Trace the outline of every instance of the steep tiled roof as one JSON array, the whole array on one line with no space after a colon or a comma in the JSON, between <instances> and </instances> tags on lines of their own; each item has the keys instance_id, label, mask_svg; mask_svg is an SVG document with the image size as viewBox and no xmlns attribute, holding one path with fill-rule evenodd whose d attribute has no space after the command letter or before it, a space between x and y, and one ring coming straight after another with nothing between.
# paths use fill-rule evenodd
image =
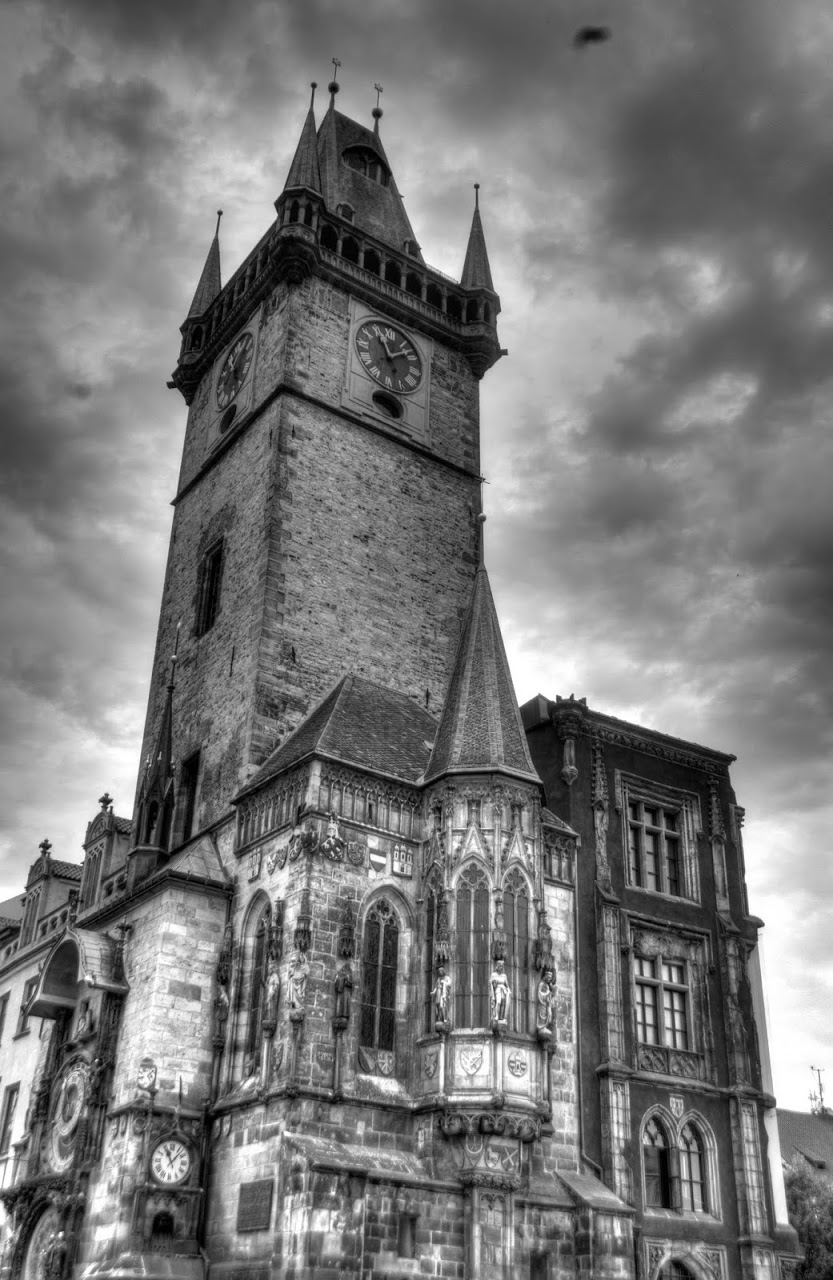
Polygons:
<instances>
[{"instance_id":1,"label":"steep tiled roof","mask_svg":"<svg viewBox=\"0 0 833 1280\"><path fill-rule=\"evenodd\" d=\"M482 563L477 573L433 752L425 776L429 780L451 771L501 770L540 782L530 757L511 678L486 570Z\"/></svg>"},{"instance_id":2,"label":"steep tiled roof","mask_svg":"<svg viewBox=\"0 0 833 1280\"><path fill-rule=\"evenodd\" d=\"M803 1156L811 1165L833 1175L833 1115L819 1115L779 1109L777 1115L782 1159L792 1165L797 1155Z\"/></svg>"},{"instance_id":3,"label":"steep tiled roof","mask_svg":"<svg viewBox=\"0 0 833 1280\"><path fill-rule=\"evenodd\" d=\"M437 729L436 720L406 695L354 675L346 675L299 726L274 752L240 794L258 789L264 782L311 754L337 759L376 772L415 782L424 770Z\"/></svg>"},{"instance_id":4,"label":"steep tiled roof","mask_svg":"<svg viewBox=\"0 0 833 1280\"><path fill-rule=\"evenodd\" d=\"M341 159L348 148L361 147L375 152L390 172L390 167L379 136L371 130L341 114L331 105L322 122L318 135L318 147L321 187L328 210L335 213L340 203L347 203L355 212L355 223L372 235L401 251L406 241L415 241L415 236L391 172L387 186L368 178L353 169Z\"/></svg>"},{"instance_id":5,"label":"steep tiled roof","mask_svg":"<svg viewBox=\"0 0 833 1280\"><path fill-rule=\"evenodd\" d=\"M476 205L474 212L461 280L462 287L471 288L484 288L494 291L479 209Z\"/></svg>"},{"instance_id":6,"label":"steep tiled roof","mask_svg":"<svg viewBox=\"0 0 833 1280\"><path fill-rule=\"evenodd\" d=\"M0 902L0 917L13 921L18 921L22 919L23 913L23 901L22 894L19 894Z\"/></svg>"},{"instance_id":7,"label":"steep tiled roof","mask_svg":"<svg viewBox=\"0 0 833 1280\"><path fill-rule=\"evenodd\" d=\"M318 142L313 108L311 103L286 181L284 189L307 188L317 192L321 192L321 179L318 154Z\"/></svg>"},{"instance_id":8,"label":"steep tiled roof","mask_svg":"<svg viewBox=\"0 0 833 1280\"><path fill-rule=\"evenodd\" d=\"M121 834L130 835L132 828L132 823L131 819L122 817L115 817L114 820L116 830Z\"/></svg>"},{"instance_id":9,"label":"steep tiled roof","mask_svg":"<svg viewBox=\"0 0 833 1280\"><path fill-rule=\"evenodd\" d=\"M50 859L50 863L53 874L61 877L61 878L80 882L82 875L83 868L80 864L75 864L55 859Z\"/></svg>"},{"instance_id":10,"label":"steep tiled roof","mask_svg":"<svg viewBox=\"0 0 833 1280\"><path fill-rule=\"evenodd\" d=\"M211 243L208 253L188 314L188 318L198 318L204 315L221 290L221 275L219 238L217 230Z\"/></svg>"}]
</instances>

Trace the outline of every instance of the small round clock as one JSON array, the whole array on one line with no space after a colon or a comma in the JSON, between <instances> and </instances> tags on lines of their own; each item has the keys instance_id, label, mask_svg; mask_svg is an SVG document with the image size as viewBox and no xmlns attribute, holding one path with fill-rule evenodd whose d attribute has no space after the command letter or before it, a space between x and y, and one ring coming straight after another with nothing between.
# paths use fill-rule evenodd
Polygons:
<instances>
[{"instance_id":1,"label":"small round clock","mask_svg":"<svg viewBox=\"0 0 833 1280\"><path fill-rule=\"evenodd\" d=\"M359 326L355 338L356 348L360 361L367 372L382 388L404 394L415 391L422 379L422 361L412 341L400 330L382 321L366 321Z\"/></svg>"},{"instance_id":2,"label":"small round clock","mask_svg":"<svg viewBox=\"0 0 833 1280\"><path fill-rule=\"evenodd\" d=\"M164 1185L177 1185L185 1181L191 1171L192 1159L190 1150L180 1138L170 1137L159 1142L152 1152L150 1163L151 1172L156 1181Z\"/></svg>"},{"instance_id":3,"label":"small round clock","mask_svg":"<svg viewBox=\"0 0 833 1280\"><path fill-rule=\"evenodd\" d=\"M221 366L217 381L216 396L218 407L222 409L226 408L237 394L245 381L251 367L254 348L254 340L251 332L247 331L240 335L229 350Z\"/></svg>"}]
</instances>

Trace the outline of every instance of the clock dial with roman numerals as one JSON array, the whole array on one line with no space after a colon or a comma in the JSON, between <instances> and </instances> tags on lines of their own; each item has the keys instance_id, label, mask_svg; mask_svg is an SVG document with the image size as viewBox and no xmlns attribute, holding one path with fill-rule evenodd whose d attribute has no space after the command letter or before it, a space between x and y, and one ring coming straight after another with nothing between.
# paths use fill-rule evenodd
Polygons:
<instances>
[{"instance_id":1,"label":"clock dial with roman numerals","mask_svg":"<svg viewBox=\"0 0 833 1280\"><path fill-rule=\"evenodd\" d=\"M251 332L246 331L236 340L227 354L218 375L216 393L218 407L222 409L227 407L245 381L251 367L254 349L254 340Z\"/></svg>"},{"instance_id":2,"label":"clock dial with roman numerals","mask_svg":"<svg viewBox=\"0 0 833 1280\"><path fill-rule=\"evenodd\" d=\"M402 331L383 321L373 321L362 322L357 331L355 339L358 356L366 372L384 389L402 394L407 394L416 390L422 379L422 361L413 343Z\"/></svg>"},{"instance_id":3,"label":"clock dial with roman numerals","mask_svg":"<svg viewBox=\"0 0 833 1280\"><path fill-rule=\"evenodd\" d=\"M169 1185L182 1183L187 1177L191 1167L191 1154L186 1145L179 1138L169 1138L160 1142L155 1148L151 1157L151 1172L158 1182Z\"/></svg>"}]
</instances>

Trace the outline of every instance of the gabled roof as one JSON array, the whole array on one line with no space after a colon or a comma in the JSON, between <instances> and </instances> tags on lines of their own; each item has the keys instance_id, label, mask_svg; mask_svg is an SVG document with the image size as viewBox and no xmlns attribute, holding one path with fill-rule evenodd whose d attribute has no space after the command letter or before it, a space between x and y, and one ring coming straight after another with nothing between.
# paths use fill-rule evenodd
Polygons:
<instances>
[{"instance_id":1,"label":"gabled roof","mask_svg":"<svg viewBox=\"0 0 833 1280\"><path fill-rule=\"evenodd\" d=\"M230 877L223 864L213 836L204 833L193 843L173 855L165 866L165 871L173 871L200 880L214 880L230 883Z\"/></svg>"},{"instance_id":2,"label":"gabled roof","mask_svg":"<svg viewBox=\"0 0 833 1280\"><path fill-rule=\"evenodd\" d=\"M350 673L342 678L302 723L273 753L237 797L257 790L268 780L310 755L334 759L374 772L396 777L408 782L416 782L425 768L437 729L437 721L408 696Z\"/></svg>"},{"instance_id":3,"label":"gabled roof","mask_svg":"<svg viewBox=\"0 0 833 1280\"><path fill-rule=\"evenodd\" d=\"M53 875L55 875L68 880L80 882L84 866L50 858L50 863Z\"/></svg>"},{"instance_id":4,"label":"gabled roof","mask_svg":"<svg viewBox=\"0 0 833 1280\"><path fill-rule=\"evenodd\" d=\"M131 835L132 823L129 818L119 817L115 817L114 820L116 831L120 834Z\"/></svg>"},{"instance_id":5,"label":"gabled roof","mask_svg":"<svg viewBox=\"0 0 833 1280\"><path fill-rule=\"evenodd\" d=\"M321 186L328 212L336 213L340 204L347 204L355 211L354 223L385 243L402 251L407 241L417 242L378 134L336 111L332 101L318 133L318 152ZM359 173L342 160L344 151L353 147L366 148L377 155L390 175L387 186Z\"/></svg>"},{"instance_id":6,"label":"gabled roof","mask_svg":"<svg viewBox=\"0 0 833 1280\"><path fill-rule=\"evenodd\" d=\"M528 749L485 566L481 563L478 569L433 752L425 776L427 781L449 772L499 770L539 783Z\"/></svg>"},{"instance_id":7,"label":"gabled roof","mask_svg":"<svg viewBox=\"0 0 833 1280\"><path fill-rule=\"evenodd\" d=\"M792 1166L797 1156L801 1156L815 1168L833 1175L833 1115L823 1115L784 1110L777 1108L777 1117L782 1159Z\"/></svg>"},{"instance_id":8,"label":"gabled roof","mask_svg":"<svg viewBox=\"0 0 833 1280\"><path fill-rule=\"evenodd\" d=\"M473 216L461 280L461 285L465 288L485 288L494 292L485 240L478 205L476 204Z\"/></svg>"}]
</instances>

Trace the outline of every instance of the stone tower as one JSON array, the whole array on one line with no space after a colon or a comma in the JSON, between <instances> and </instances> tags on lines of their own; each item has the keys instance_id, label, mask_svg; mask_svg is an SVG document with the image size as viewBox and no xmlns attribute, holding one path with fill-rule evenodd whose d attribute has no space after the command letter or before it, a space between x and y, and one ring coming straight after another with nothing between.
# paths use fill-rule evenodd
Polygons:
<instances>
[{"instance_id":1,"label":"stone tower","mask_svg":"<svg viewBox=\"0 0 833 1280\"><path fill-rule=\"evenodd\" d=\"M381 142L378 107L370 130L336 111L336 83L318 131L311 103L284 189L276 201L277 219L223 288L216 235L186 320L180 358L172 379L189 406L143 751L150 769L165 712L170 653L179 644L172 747L176 808L170 819L174 846L227 811L229 799L308 710L347 670L401 689L434 714L443 699L476 560L476 516L479 510L479 378L501 355L495 326L500 303L492 285L479 214L475 213L460 285L425 265Z\"/></svg>"}]
</instances>

